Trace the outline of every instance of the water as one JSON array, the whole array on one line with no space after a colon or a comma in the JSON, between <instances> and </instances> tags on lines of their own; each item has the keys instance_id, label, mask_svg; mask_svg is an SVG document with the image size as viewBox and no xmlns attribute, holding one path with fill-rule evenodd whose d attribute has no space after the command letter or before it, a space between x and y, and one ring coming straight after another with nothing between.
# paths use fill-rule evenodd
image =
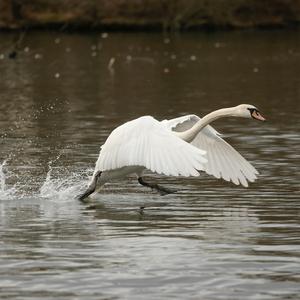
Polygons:
<instances>
[{"instance_id":1,"label":"water","mask_svg":"<svg viewBox=\"0 0 300 300\"><path fill-rule=\"evenodd\" d=\"M12 33L0 33L0 134L1 138L0 175L0 298L7 299L273 299L299 299L300 283L299 124L300 48L299 31L250 32L192 33L167 37L157 33L110 33L105 39L99 34L66 34L54 32L34 32L26 34L16 60L10 59L6 56L15 37ZM84 205L72 199L89 181L101 145L114 127L126 121L148 113L159 119L170 118L189 113L203 115L215 109L241 103L256 104L269 121L264 123L241 119L226 119L215 122L214 127L226 135L228 141L246 157L260 172L259 180L246 189L205 175L192 179L172 178L150 175L148 179L179 190L176 194L162 197L139 185L133 177L107 185L101 194L95 196L95 205ZM143 214L138 209L144 204L146 208Z\"/></svg>"}]
</instances>

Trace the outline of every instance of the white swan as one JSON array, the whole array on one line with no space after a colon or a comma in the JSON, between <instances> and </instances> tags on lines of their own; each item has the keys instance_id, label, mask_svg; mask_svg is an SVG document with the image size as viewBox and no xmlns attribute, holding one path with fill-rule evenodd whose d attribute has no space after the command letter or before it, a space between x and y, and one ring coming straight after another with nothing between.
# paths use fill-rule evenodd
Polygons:
<instances>
[{"instance_id":1,"label":"white swan","mask_svg":"<svg viewBox=\"0 0 300 300\"><path fill-rule=\"evenodd\" d=\"M113 130L102 147L97 161L92 179L87 190L77 198L83 200L106 183L112 180L124 177L129 174L136 174L140 184L156 189L162 193L168 193L172 191L157 185L148 183L143 180L142 175L143 171L147 169L160 174L176 176L198 176L200 171L204 171L209 174L247 187L248 181L253 182L258 173L254 167L242 157L239 153L220 137L219 133L208 124L217 119L224 117L234 117L251 118L263 121L265 120L254 105L242 104L238 106L216 110L201 119L195 115L189 115L170 120L159 121L150 116L144 116L125 123Z\"/></svg>"}]
</instances>

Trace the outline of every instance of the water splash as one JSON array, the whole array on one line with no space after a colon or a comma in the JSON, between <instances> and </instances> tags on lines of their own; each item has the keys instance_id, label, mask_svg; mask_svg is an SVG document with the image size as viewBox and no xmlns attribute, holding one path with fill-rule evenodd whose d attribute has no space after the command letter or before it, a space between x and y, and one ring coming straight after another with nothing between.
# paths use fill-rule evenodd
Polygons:
<instances>
[{"instance_id":1,"label":"water splash","mask_svg":"<svg viewBox=\"0 0 300 300\"><path fill-rule=\"evenodd\" d=\"M0 200L5 200L12 199L16 193L16 189L15 186L9 187L6 183L6 181L9 176L4 170L5 165L6 167L7 160L6 158L0 165Z\"/></svg>"},{"instance_id":2,"label":"water splash","mask_svg":"<svg viewBox=\"0 0 300 300\"><path fill-rule=\"evenodd\" d=\"M73 172L66 175L62 168L53 168L52 165L54 161L50 161L48 165L49 167L46 177L41 187L39 192L39 196L43 198L47 198L52 200L67 201L73 200L79 194L83 187L87 185L88 181L88 177L86 173L78 172ZM54 171L56 171L58 175L53 175ZM59 159L59 155L55 160L55 161Z\"/></svg>"},{"instance_id":3,"label":"water splash","mask_svg":"<svg viewBox=\"0 0 300 300\"><path fill-rule=\"evenodd\" d=\"M45 179L41 178L32 178L32 180L25 179L7 168L7 159L0 164L0 200L22 200L30 198L46 198L55 201L57 200L62 201L68 201L73 200L77 195L81 193L84 188L87 184L89 179L88 174L92 174L92 170L74 170L70 171L64 167L59 166L53 167L53 164L59 160L60 153L55 159L49 162L48 167L49 168ZM40 183L37 188L35 188L36 182Z\"/></svg>"},{"instance_id":4,"label":"water splash","mask_svg":"<svg viewBox=\"0 0 300 300\"><path fill-rule=\"evenodd\" d=\"M5 167L6 161L6 159L0 166L0 188L2 190L0 190L2 194L5 190L5 175L3 169L4 165Z\"/></svg>"},{"instance_id":5,"label":"water splash","mask_svg":"<svg viewBox=\"0 0 300 300\"><path fill-rule=\"evenodd\" d=\"M47 198L53 200L65 200L67 201L72 199L73 200L75 196L79 193L79 191L85 183L82 183L81 177L74 174L66 178L54 178L52 175L52 169L49 169L48 174L47 172L46 178L40 189L39 197Z\"/></svg>"}]
</instances>

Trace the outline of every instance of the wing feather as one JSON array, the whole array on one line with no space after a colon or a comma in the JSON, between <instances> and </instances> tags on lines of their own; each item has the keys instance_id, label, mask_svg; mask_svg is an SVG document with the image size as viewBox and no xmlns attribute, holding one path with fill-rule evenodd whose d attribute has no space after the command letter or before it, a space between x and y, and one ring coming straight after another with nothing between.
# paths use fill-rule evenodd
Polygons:
<instances>
[{"instance_id":1,"label":"wing feather","mask_svg":"<svg viewBox=\"0 0 300 300\"><path fill-rule=\"evenodd\" d=\"M258 172L246 159L222 138L220 133L215 130L212 126L208 125L202 129L191 143L193 145L198 148L206 151L208 162L203 165L203 171L218 178L222 177L225 181L231 181L236 184L241 184L246 187L248 186L248 181L251 182L256 181ZM164 126L170 130L181 132L190 129L200 118L194 114L181 117L170 120L165 120L161 122Z\"/></svg>"},{"instance_id":2,"label":"wing feather","mask_svg":"<svg viewBox=\"0 0 300 300\"><path fill-rule=\"evenodd\" d=\"M161 174L177 176L199 176L198 170L204 169L204 165L207 161L205 157L205 151L201 150L177 137L160 122L149 116L145 116L123 124L115 129L110 135L101 149L99 157L96 164L96 170L106 171L120 168L128 166L142 166L154 172Z\"/></svg>"}]
</instances>

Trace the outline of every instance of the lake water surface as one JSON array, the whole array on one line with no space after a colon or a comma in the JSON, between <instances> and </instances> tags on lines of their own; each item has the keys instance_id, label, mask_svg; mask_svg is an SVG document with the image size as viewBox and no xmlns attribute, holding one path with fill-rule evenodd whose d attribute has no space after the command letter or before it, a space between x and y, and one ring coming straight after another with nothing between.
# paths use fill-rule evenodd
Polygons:
<instances>
[{"instance_id":1,"label":"lake water surface","mask_svg":"<svg viewBox=\"0 0 300 300\"><path fill-rule=\"evenodd\" d=\"M0 33L0 299L261 299L300 299L300 201L299 187L300 175L299 163L300 136L300 40L298 31L260 31L205 33L188 33L169 37L158 33L68 34L44 31L28 33L22 41L17 57L13 60L6 57L16 36L12 33ZM159 119L171 118L190 113L202 116L215 109L236 105L241 103L255 104L269 121L264 123L241 119L222 119L212 125L260 171L259 180L246 189L204 174L199 178L172 178L148 174L147 179L178 190L176 194L161 196L139 185L134 177L109 184L94 199L95 205L84 205L73 198L86 185L90 177L101 146L112 129L124 122L142 115L152 115ZM146 206L143 215L138 209L142 205Z\"/></svg>"}]
</instances>

